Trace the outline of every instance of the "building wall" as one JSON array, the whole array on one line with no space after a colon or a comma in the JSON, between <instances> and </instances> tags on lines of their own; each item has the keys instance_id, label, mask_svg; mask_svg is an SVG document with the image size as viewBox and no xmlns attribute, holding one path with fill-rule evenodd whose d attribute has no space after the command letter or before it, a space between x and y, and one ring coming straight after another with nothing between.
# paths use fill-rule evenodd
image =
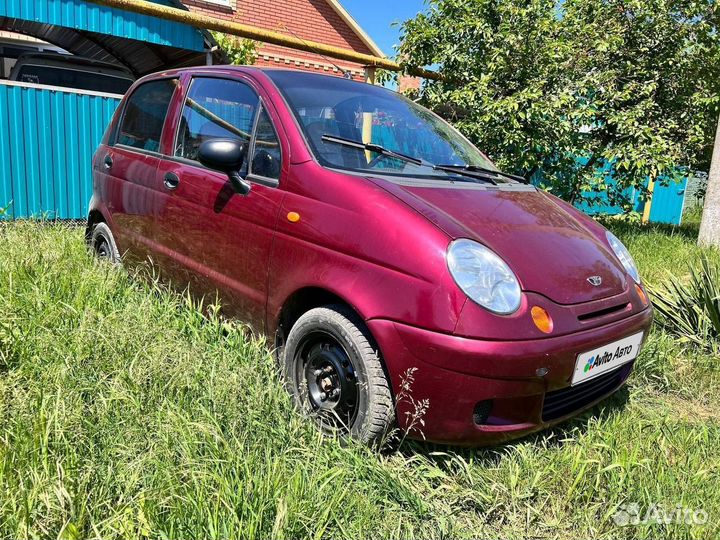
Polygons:
<instances>
[{"instance_id":1,"label":"building wall","mask_svg":"<svg viewBox=\"0 0 720 540\"><path fill-rule=\"evenodd\" d=\"M330 4L325 0L183 0L184 4L191 10L203 13L211 16L255 26L311 41L319 42L348 49L367 54L374 54L371 50ZM328 58L318 55L267 44L260 44L257 65L274 66L286 66L301 69L342 75L342 70L350 70L354 78L362 78L364 70L362 65Z\"/></svg>"}]
</instances>

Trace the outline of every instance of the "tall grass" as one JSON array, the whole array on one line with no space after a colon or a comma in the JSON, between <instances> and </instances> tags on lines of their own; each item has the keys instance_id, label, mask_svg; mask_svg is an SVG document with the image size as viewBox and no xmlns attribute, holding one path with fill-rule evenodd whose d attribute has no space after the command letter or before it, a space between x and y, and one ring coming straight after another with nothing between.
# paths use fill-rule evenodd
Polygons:
<instances>
[{"instance_id":1,"label":"tall grass","mask_svg":"<svg viewBox=\"0 0 720 540\"><path fill-rule=\"evenodd\" d=\"M711 362L699 362L662 331L655 333L627 390L573 422L516 443L490 449L465 450L410 443L384 454L324 437L294 411L276 375L273 357L262 339L252 335L239 323L222 319L213 308L202 311L192 300L93 260L84 250L81 229L51 224L19 223L0 226L0 534L4 537L346 538L601 537L713 537L720 533L719 376ZM708 525L666 524L619 528L611 518L616 509L627 503L703 508L711 515Z\"/></svg>"}]
</instances>

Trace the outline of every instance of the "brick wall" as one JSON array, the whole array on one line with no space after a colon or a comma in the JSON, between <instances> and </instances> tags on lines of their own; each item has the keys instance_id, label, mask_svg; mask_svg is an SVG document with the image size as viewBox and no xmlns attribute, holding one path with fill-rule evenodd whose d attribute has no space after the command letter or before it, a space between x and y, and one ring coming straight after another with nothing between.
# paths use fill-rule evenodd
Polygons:
<instances>
[{"instance_id":1,"label":"brick wall","mask_svg":"<svg viewBox=\"0 0 720 540\"><path fill-rule=\"evenodd\" d=\"M368 54L373 54L369 48L326 0L220 0L213 2L202 0L182 0L190 10L199 12L215 17L251 25L307 40L315 41ZM363 66L355 63L325 58L319 55L268 44L259 44L259 56L256 65L283 66L340 75L343 73L336 66L343 70L350 70L355 78L362 78Z\"/></svg>"}]
</instances>

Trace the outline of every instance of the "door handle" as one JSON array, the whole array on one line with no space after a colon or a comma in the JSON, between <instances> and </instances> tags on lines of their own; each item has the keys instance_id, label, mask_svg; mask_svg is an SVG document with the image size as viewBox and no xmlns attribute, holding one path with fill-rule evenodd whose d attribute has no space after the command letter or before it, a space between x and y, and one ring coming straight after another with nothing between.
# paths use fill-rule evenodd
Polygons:
<instances>
[{"instance_id":1,"label":"door handle","mask_svg":"<svg viewBox=\"0 0 720 540\"><path fill-rule=\"evenodd\" d=\"M179 177L175 173L169 172L165 174L163 182L165 187L169 190L173 190L177 188L180 182Z\"/></svg>"},{"instance_id":2,"label":"door handle","mask_svg":"<svg viewBox=\"0 0 720 540\"><path fill-rule=\"evenodd\" d=\"M113 160L109 153L104 158L103 163L106 170L108 170L112 168L113 164Z\"/></svg>"}]
</instances>

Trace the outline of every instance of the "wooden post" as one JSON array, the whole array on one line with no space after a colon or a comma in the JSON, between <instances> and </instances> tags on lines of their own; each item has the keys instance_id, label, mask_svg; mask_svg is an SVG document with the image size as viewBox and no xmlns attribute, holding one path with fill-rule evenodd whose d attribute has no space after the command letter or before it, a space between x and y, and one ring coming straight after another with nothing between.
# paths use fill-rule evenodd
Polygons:
<instances>
[{"instance_id":1,"label":"wooden post","mask_svg":"<svg viewBox=\"0 0 720 540\"><path fill-rule=\"evenodd\" d=\"M372 112L363 112L362 131L362 143L368 144L372 142L373 114ZM372 159L372 152L368 150L365 150L365 154L367 162L370 163Z\"/></svg>"},{"instance_id":2,"label":"wooden post","mask_svg":"<svg viewBox=\"0 0 720 540\"><path fill-rule=\"evenodd\" d=\"M651 180L648 185L648 193L647 198L645 202L643 210L642 223L645 224L649 222L651 210L653 194L654 193L655 181Z\"/></svg>"}]
</instances>

